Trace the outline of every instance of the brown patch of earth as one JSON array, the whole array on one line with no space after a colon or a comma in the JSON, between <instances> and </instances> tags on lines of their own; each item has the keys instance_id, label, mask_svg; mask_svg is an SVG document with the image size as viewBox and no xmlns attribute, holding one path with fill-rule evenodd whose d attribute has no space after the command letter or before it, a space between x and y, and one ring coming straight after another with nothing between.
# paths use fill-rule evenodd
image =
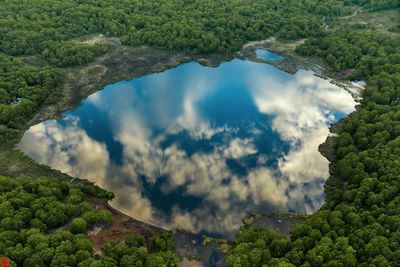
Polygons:
<instances>
[{"instance_id":1,"label":"brown patch of earth","mask_svg":"<svg viewBox=\"0 0 400 267\"><path fill-rule=\"evenodd\" d=\"M103 256L103 250L106 244L113 240L117 242L121 242L123 240L123 236L127 234L133 234L137 236L141 235L145 238L146 242L147 249L152 252L149 245L149 238L166 230L136 220L113 208L107 203L100 199L92 199L88 201L96 212L104 209L108 210L112 213L113 217L112 223L110 225L102 226L95 226L89 229L87 233L89 240L93 243L94 249L96 254Z\"/></svg>"}]
</instances>

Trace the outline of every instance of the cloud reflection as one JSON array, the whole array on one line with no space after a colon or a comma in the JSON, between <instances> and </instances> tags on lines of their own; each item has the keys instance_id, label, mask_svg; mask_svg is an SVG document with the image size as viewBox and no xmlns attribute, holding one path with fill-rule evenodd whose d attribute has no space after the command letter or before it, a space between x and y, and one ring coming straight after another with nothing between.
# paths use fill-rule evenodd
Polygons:
<instances>
[{"instance_id":1,"label":"cloud reflection","mask_svg":"<svg viewBox=\"0 0 400 267\"><path fill-rule=\"evenodd\" d=\"M95 179L98 184L103 185L109 163L109 157L107 149L105 145L90 138L85 131L76 126L79 118L71 116L65 120L69 120L70 125L62 129L56 121L52 120L31 127L24 136L19 148L40 162L45 163L55 168L74 176L83 177L90 179Z\"/></svg>"},{"instance_id":2,"label":"cloud reflection","mask_svg":"<svg viewBox=\"0 0 400 267\"><path fill-rule=\"evenodd\" d=\"M328 134L328 123L336 120L338 114L343 115L352 111L355 103L348 93L324 80L315 77L311 72L301 71L293 76L282 72L269 65L240 61L222 64L218 69L206 68L194 63L186 64L172 70L112 86L89 97L83 106L60 122L48 121L32 127L25 135L19 145L20 149L37 160L75 176L89 179L116 193L113 205L135 218L166 227L218 234L228 236L232 235L250 211L266 212L291 210L308 214L319 208L323 201L323 183L328 174L328 161L318 153L318 146ZM114 141L122 144L122 160L120 164L114 163L110 157L108 143L97 136L90 136L82 119L85 107L92 107L98 112L107 116ZM223 124L217 119L223 112L241 108L222 104L217 113L210 113L215 106L213 101L222 90L231 98L237 95L239 104L247 95L255 107L241 110L242 118L227 118ZM232 79L223 79L228 72Z\"/></svg>"}]
</instances>

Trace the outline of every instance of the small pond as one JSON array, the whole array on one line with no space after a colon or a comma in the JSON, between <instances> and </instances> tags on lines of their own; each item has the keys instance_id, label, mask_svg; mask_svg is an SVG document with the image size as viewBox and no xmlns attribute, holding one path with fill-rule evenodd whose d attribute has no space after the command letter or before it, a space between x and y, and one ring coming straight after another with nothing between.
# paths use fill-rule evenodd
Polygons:
<instances>
[{"instance_id":1,"label":"small pond","mask_svg":"<svg viewBox=\"0 0 400 267\"><path fill-rule=\"evenodd\" d=\"M268 60L280 60L284 59L284 58L278 55L272 53L267 50L259 49L260 50L256 50L256 53L257 57Z\"/></svg>"},{"instance_id":2,"label":"small pond","mask_svg":"<svg viewBox=\"0 0 400 267\"><path fill-rule=\"evenodd\" d=\"M84 100L82 105L73 112L66 112L63 119L46 121L30 128L25 134L18 148L38 161L77 177L86 178L105 188L115 192L116 198L111 204L134 218L169 228L181 228L199 233L207 233L219 237L231 237L251 211L261 212L284 211L312 213L324 203L323 185L328 175L328 161L319 154L318 147L329 133L327 126L354 110L355 102L346 91L304 70L291 75L267 64L240 60L224 63L216 68L205 67L195 62L186 63L167 71L109 85Z\"/></svg>"}]
</instances>

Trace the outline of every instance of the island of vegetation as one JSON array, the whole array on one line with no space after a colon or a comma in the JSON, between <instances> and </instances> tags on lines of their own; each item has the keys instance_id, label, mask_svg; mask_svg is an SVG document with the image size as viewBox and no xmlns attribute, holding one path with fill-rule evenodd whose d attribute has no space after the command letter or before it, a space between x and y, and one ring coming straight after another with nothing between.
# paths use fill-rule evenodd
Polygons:
<instances>
[{"instance_id":1,"label":"island of vegetation","mask_svg":"<svg viewBox=\"0 0 400 267\"><path fill-rule=\"evenodd\" d=\"M121 239L104 244L98 252L88 237L89 230L109 226L114 216L108 209L95 211L92 200L107 202L113 198L113 194L105 191L85 180L76 179L35 162L14 148L37 114L63 101L65 94L63 90L67 75L73 76L80 68L113 52L116 46L106 42L93 43L82 41L85 37L99 34L120 40L121 45L137 47L144 46L192 56L201 55L225 56L230 59L247 42L275 37L282 42L305 39L294 51L301 56L325 59L328 75L352 68L342 79L367 81L356 112L341 121L338 126L338 136L334 138L329 177L325 186L326 202L320 210L291 230L290 238L282 237L270 229L245 225L226 249L226 266L400 266L400 43L398 19L384 31L365 23L343 23L343 17L357 16L358 12L378 12L391 9L398 13L400 0L279 0L273 1L251 0L238 1L174 0L151 1L137 0L35 0L27 1L5 0L0 2L0 172L0 247L0 258L8 257L12 266L176 266L178 262L171 233L165 231L127 234ZM91 70L91 75L101 75L102 68ZM58 111L50 115L55 118L61 115Z\"/></svg>"}]
</instances>

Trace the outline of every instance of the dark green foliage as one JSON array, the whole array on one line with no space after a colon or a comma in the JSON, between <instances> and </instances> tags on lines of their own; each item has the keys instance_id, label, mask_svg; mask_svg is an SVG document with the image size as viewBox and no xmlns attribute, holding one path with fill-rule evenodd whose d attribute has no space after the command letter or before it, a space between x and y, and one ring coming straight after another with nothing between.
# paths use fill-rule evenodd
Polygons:
<instances>
[{"instance_id":1,"label":"dark green foliage","mask_svg":"<svg viewBox=\"0 0 400 267\"><path fill-rule=\"evenodd\" d=\"M97 216L95 212L93 211L88 211L84 213L83 213L82 217L86 222L89 225L93 225L95 224L97 220Z\"/></svg>"},{"instance_id":2,"label":"dark green foliage","mask_svg":"<svg viewBox=\"0 0 400 267\"><path fill-rule=\"evenodd\" d=\"M319 35L321 31L321 17L329 15L333 16L348 13L342 8L343 2L336 0L318 0L300 1L296 0L280 1L247 0L243 1L235 0L229 2L221 0L178 1L164 0L160 1L126 0L97 1L93 0L73 1L74 0L54 1L40 0L28 1L23 4L12 0L7 0L0 3L0 17L5 18L2 22L2 34L0 40L0 51L16 56L23 55L43 54L50 63L60 66L83 64L91 60L90 52L80 58L76 57L94 48L79 46L62 42L78 37L96 33L121 37L122 43L130 45L148 45L176 50L184 50L196 53L229 53L239 49L246 41L264 39L276 33L282 38L293 39Z\"/></svg>"},{"instance_id":3,"label":"dark green foliage","mask_svg":"<svg viewBox=\"0 0 400 267\"><path fill-rule=\"evenodd\" d=\"M106 245L104 249L105 256L102 260L103 264L108 263L108 264L112 263L121 266L138 266L155 267L161 266L170 267L177 266L178 259L174 253L174 240L169 232L165 232L151 238L152 245L154 246L153 243L164 244L159 247L153 247L153 248L160 252L149 254L144 244L144 240L142 236L136 237L131 234L124 236L124 243L118 243L113 241Z\"/></svg>"},{"instance_id":4,"label":"dark green foliage","mask_svg":"<svg viewBox=\"0 0 400 267\"><path fill-rule=\"evenodd\" d=\"M82 214L82 220L84 220L87 225L87 226L100 225L107 225L111 223L112 221L112 214L110 211L106 210L102 210L97 213L91 210L88 210Z\"/></svg>"},{"instance_id":5,"label":"dark green foliage","mask_svg":"<svg viewBox=\"0 0 400 267\"><path fill-rule=\"evenodd\" d=\"M98 223L106 225L111 223L112 221L112 213L110 211L106 210L101 210L97 215L97 221Z\"/></svg>"},{"instance_id":6,"label":"dark green foliage","mask_svg":"<svg viewBox=\"0 0 400 267\"><path fill-rule=\"evenodd\" d=\"M47 230L65 225L68 221L69 217L67 213L66 205L61 202L79 191L79 185L71 184L67 182L55 179L41 179L21 178L17 180L0 176L1 193L0 198L1 221L0 222L0 255L4 255L20 266L75 266L80 261L92 256L93 246L89 240L87 240L85 235L75 235L68 231L57 231L48 237L45 234ZM70 227L77 229L75 233L84 231L79 226L80 221L86 222L82 219L77 218L73 222Z\"/></svg>"},{"instance_id":7,"label":"dark green foliage","mask_svg":"<svg viewBox=\"0 0 400 267\"><path fill-rule=\"evenodd\" d=\"M354 77L359 79L368 77L373 75L378 75L383 72L390 74L399 71L397 66L399 54L398 49L400 42L398 38L394 38L386 37L371 30L357 32L353 32L346 30L337 30L322 38L311 38L302 45L295 49L300 54L308 56L314 55L325 58L328 64L336 71L348 68L356 68L357 72ZM385 102L385 95L381 96L383 105Z\"/></svg>"},{"instance_id":8,"label":"dark green foliage","mask_svg":"<svg viewBox=\"0 0 400 267\"><path fill-rule=\"evenodd\" d=\"M82 65L93 61L97 57L106 53L109 48L107 44L95 44L90 46L88 45L83 45L64 42L57 43L55 42L50 42L46 44L46 47L42 54L45 59L52 65L60 67L68 67L78 65Z\"/></svg>"},{"instance_id":9,"label":"dark green foliage","mask_svg":"<svg viewBox=\"0 0 400 267\"><path fill-rule=\"evenodd\" d=\"M336 142L336 161L330 164L330 176L325 185L326 203L323 208L293 230L290 240L276 239L273 231L266 229L241 229L226 263L231 266L400 266L400 178L400 38L379 34L363 25L355 25L332 31L323 31L322 18L348 14L348 10L342 7L357 4L373 10L399 7L399 0L348 0L270 1L256 0L210 1L206 0L188 1L101 0L63 1L34 0L26 1L4 0L0 4L0 144L17 140L26 123L43 105L54 103L60 98L59 87L62 81L58 68L86 64L107 52L109 47L103 44L88 45L71 39L98 33L120 37L123 45L145 45L200 54L211 53L229 54L241 48L244 43L274 36L284 39L310 38L295 50L301 55L323 57L334 72L354 68L355 72L349 78L366 80L367 84L358 112L343 121L343 128ZM173 253L174 243L169 232L150 239L151 250L159 251L149 255L143 237L126 236L123 243L110 242L104 249L105 256L99 260L92 259L93 247L84 235L60 230L46 237L47 230L63 226L72 218L82 216L71 223L71 232L84 233L87 226L111 223L112 215L109 211L93 212L86 200L88 196L111 199L115 196L87 182L75 184L57 180L21 178L16 180L0 176L0 255L9 257L13 266L176 266L177 258ZM15 57L33 55L46 61L50 65L43 67L30 67ZM391 31L398 31L398 27L393 27Z\"/></svg>"},{"instance_id":10,"label":"dark green foliage","mask_svg":"<svg viewBox=\"0 0 400 267\"><path fill-rule=\"evenodd\" d=\"M110 45L103 42L79 42L80 37L88 38L97 34L120 37L122 44L134 46L145 45L172 50L186 51L195 54L217 53L228 54L238 50L248 41L264 39L274 35L284 39L295 39L323 35L322 16L334 16L348 13L340 0L290 0L286 1L242 0L227 1L221 0L176 1L114 0L109 1L87 0L80 1L70 0L36 0L23 2L12 0L0 1L0 146L17 142L24 126L43 105L57 102L61 95L60 86L62 82L57 67L63 68L87 64L109 51ZM43 68L27 66L16 56L32 56L29 61L38 61L42 65L49 64Z\"/></svg>"},{"instance_id":11,"label":"dark green foliage","mask_svg":"<svg viewBox=\"0 0 400 267\"><path fill-rule=\"evenodd\" d=\"M150 241L153 248L157 250L163 251L174 250L175 246L175 243L173 239L172 238L171 233L168 232L164 232L156 236L150 238Z\"/></svg>"},{"instance_id":12,"label":"dark green foliage","mask_svg":"<svg viewBox=\"0 0 400 267\"><path fill-rule=\"evenodd\" d=\"M271 244L269 247L270 252L273 257L283 257L291 248L291 244L289 240L283 239L275 239Z\"/></svg>"},{"instance_id":13,"label":"dark green foliage","mask_svg":"<svg viewBox=\"0 0 400 267\"><path fill-rule=\"evenodd\" d=\"M26 178L15 179L0 176L0 256L7 256L11 261L11 266L102 266L155 266L154 261L162 265L158 266L176 266L177 259L173 251L174 243L170 233L165 233L152 237L152 251L159 251L149 255L146 247L144 237L130 235L124 236L125 244L112 242L104 247L105 257L96 262L93 257L93 245L87 238L85 234L88 226L95 224L98 217L102 224L111 222L112 214L105 209L96 214L85 200L87 197L110 196L105 191L98 188L89 191L95 195L88 195L82 192L81 188L87 189L89 185L82 183L72 184L68 182L56 179L38 179ZM76 218L72 220L68 230L58 230L54 232L47 232L47 230L64 226L73 216L80 216L84 218ZM73 214L69 214L68 208L77 210Z\"/></svg>"},{"instance_id":14,"label":"dark green foliage","mask_svg":"<svg viewBox=\"0 0 400 267\"><path fill-rule=\"evenodd\" d=\"M356 68L356 72L349 78L365 79L367 83L358 112L353 114L342 122L343 129L336 140L337 160L330 164L330 176L325 185L326 203L322 209L311 216L305 223L301 224L292 231L291 242L284 240L274 240L268 248L273 257L283 257L279 259L271 259L269 265L290 263L297 266L399 266L400 231L399 185L400 163L400 81L400 39L368 30L363 32L342 31L338 30L320 38L311 38L295 51L304 55L315 55L325 58L335 71L345 68ZM242 248L245 241L241 241L232 252ZM227 263L231 264L235 258L229 255ZM249 256L248 249L241 253ZM241 240L239 235L237 241Z\"/></svg>"},{"instance_id":15,"label":"dark green foliage","mask_svg":"<svg viewBox=\"0 0 400 267\"><path fill-rule=\"evenodd\" d=\"M70 226L70 231L75 234L82 233L86 233L87 225L86 221L84 219L80 218L77 218L73 220Z\"/></svg>"},{"instance_id":16,"label":"dark green foliage","mask_svg":"<svg viewBox=\"0 0 400 267\"><path fill-rule=\"evenodd\" d=\"M143 246L145 245L145 241L143 237L144 236L136 236L132 234L128 234L124 236L124 241L127 246L131 248L132 247L138 247Z\"/></svg>"},{"instance_id":17,"label":"dark green foliage","mask_svg":"<svg viewBox=\"0 0 400 267\"><path fill-rule=\"evenodd\" d=\"M2 138L12 138L16 136L15 132L7 128L16 128L22 125L22 123L31 118L34 113L38 111L41 106L46 102L53 101L50 99L57 98L58 93L56 89L61 80L59 72L53 68L49 67L39 68L28 66L20 60L0 53L0 131Z\"/></svg>"},{"instance_id":18,"label":"dark green foliage","mask_svg":"<svg viewBox=\"0 0 400 267\"><path fill-rule=\"evenodd\" d=\"M235 242L235 246L227 258L226 263L228 267L245 266L261 266L270 262L271 258L271 247L273 248L274 252L279 250L286 251L290 248L283 244L279 244L275 242L289 242L290 247L290 241L284 240L280 240L276 239L275 233L272 229L259 228L255 229L251 228L246 229L242 229L238 231L237 236Z\"/></svg>"},{"instance_id":19,"label":"dark green foliage","mask_svg":"<svg viewBox=\"0 0 400 267\"><path fill-rule=\"evenodd\" d=\"M345 0L344 3L346 5L356 4L371 10L371 11L375 11L394 8L400 7L400 1L398 0L372 0L374 1L368 0Z\"/></svg>"},{"instance_id":20,"label":"dark green foliage","mask_svg":"<svg viewBox=\"0 0 400 267\"><path fill-rule=\"evenodd\" d=\"M296 52L305 56L317 56L325 59L334 72L355 67L355 72L347 78L352 79L361 79L367 82L361 103L357 108L358 111L342 121L343 128L336 140L336 152L337 160L330 163L330 176L325 185L326 204L305 222L293 229L290 242L284 239L272 241L268 248L272 257L277 257L268 261L268 265L299 266L399 266L400 222L399 196L400 139L400 38L381 34L371 30L355 31L348 28L329 32L322 36L308 39L304 44L296 48ZM253 248L242 236L238 235L235 247L227 260L228 266L263 266L260 262L255 263L250 261L250 252ZM376 9L393 6L388 2L369 2L364 5ZM246 236L252 236L254 231L249 229Z\"/></svg>"},{"instance_id":21,"label":"dark green foliage","mask_svg":"<svg viewBox=\"0 0 400 267\"><path fill-rule=\"evenodd\" d=\"M399 33L400 33L400 24L396 24L398 25L395 25L389 28L388 30L392 32Z\"/></svg>"}]
</instances>

